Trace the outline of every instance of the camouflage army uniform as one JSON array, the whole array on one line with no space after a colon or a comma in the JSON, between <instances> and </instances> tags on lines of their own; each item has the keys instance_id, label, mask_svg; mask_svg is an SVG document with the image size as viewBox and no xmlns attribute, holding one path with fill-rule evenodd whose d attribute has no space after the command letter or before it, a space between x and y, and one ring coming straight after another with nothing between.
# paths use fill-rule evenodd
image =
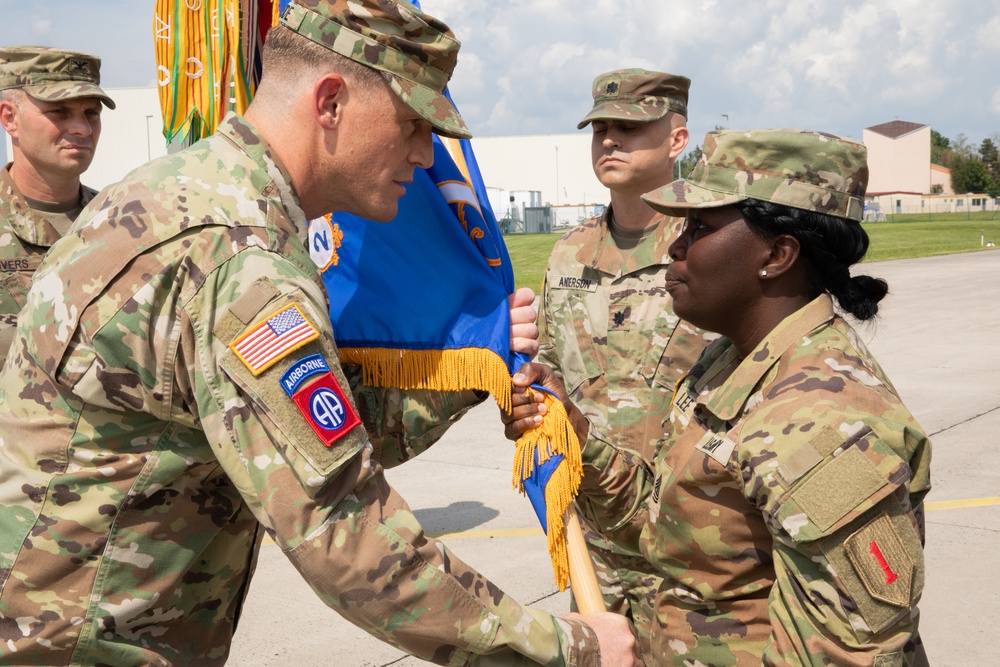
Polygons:
<instances>
[{"instance_id":1,"label":"camouflage army uniform","mask_svg":"<svg viewBox=\"0 0 1000 667\"><path fill-rule=\"evenodd\" d=\"M498 664L516 664L516 651L543 664L597 664L596 639L585 626L520 606L424 534L406 504L387 484L349 397L334 346L320 277L304 246L306 220L286 172L260 135L245 120L230 116L216 135L183 152L143 166L95 198L70 234L54 246L38 272L7 368L0 375L0 645L0 662L79 665L221 665L225 660L264 530L278 544L325 603L365 630L424 659L451 665L469 664L477 654L497 653ZM293 325L297 342L281 355L259 355L248 343Z\"/></svg>"},{"instance_id":2,"label":"camouflage army uniform","mask_svg":"<svg viewBox=\"0 0 1000 667\"><path fill-rule=\"evenodd\" d=\"M10 177L8 164L0 173L0 277L4 283L0 293L0 368L2 368L15 333L18 313L23 306L32 278L48 248L59 238L59 234L43 214L31 209ZM96 191L81 186L81 204L86 204L96 195Z\"/></svg>"},{"instance_id":3,"label":"camouflage army uniform","mask_svg":"<svg viewBox=\"0 0 1000 667\"><path fill-rule=\"evenodd\" d=\"M619 464L612 447L589 444L588 466L605 469L603 484L614 484L615 473L633 482L629 492L610 499L599 522L624 543L637 546L665 577L656 601L658 624L651 649L659 664L748 665L773 664L912 665L917 647L917 603L923 587L922 531L915 514L929 488L929 442L853 329L835 313L826 294L785 320L742 361L727 338L713 344L680 385L673 402L674 432L658 456L655 479ZM622 507L633 521L620 522ZM592 511L599 505L592 497L587 505ZM648 506L636 499L649 496Z\"/></svg>"},{"instance_id":4,"label":"camouflage army uniform","mask_svg":"<svg viewBox=\"0 0 1000 667\"><path fill-rule=\"evenodd\" d=\"M33 210L12 179L9 164L0 171L0 279L3 283L0 293L0 369L4 364L16 329L17 315L23 305L33 275L46 251L61 235L43 212ZM47 102L84 97L96 97L111 109L116 105L98 86L100 79L100 59L87 54L44 47L0 47L0 90L21 89L33 97ZM84 207L96 194L94 190L81 185L79 204Z\"/></svg>"},{"instance_id":5,"label":"camouflage army uniform","mask_svg":"<svg viewBox=\"0 0 1000 667\"><path fill-rule=\"evenodd\" d=\"M681 231L685 219L658 215L651 224L653 231L628 252L619 249L610 230L614 213L611 205L599 216L589 219L563 236L556 244L549 259L541 295L538 319L540 351L537 360L552 367L565 385L572 401L615 445L637 456L651 469L658 442L663 439L670 398L678 380L691 367L709 340L717 338L679 320L671 309L671 299L664 287L664 274L670 262L668 248ZM595 530L584 529L608 610L628 615L635 624L644 654L648 652L649 633L654 621L652 603L660 578L639 554L626 551L602 538ZM580 128L593 120L621 117L641 122L662 117L668 108L686 114L687 78L639 70L621 70L597 76L594 83L595 108L580 124ZM634 112L633 100L645 103L640 112Z\"/></svg>"},{"instance_id":6,"label":"camouflage army uniform","mask_svg":"<svg viewBox=\"0 0 1000 667\"><path fill-rule=\"evenodd\" d=\"M681 383L672 399L670 436L658 452L653 478L595 435L585 449L585 509L607 536L628 547L638 547L664 578L657 596L653 653L659 665L912 665L924 657L917 632L918 602L924 583L922 503L929 489L930 443L852 327L834 312L831 297L824 293L782 320L743 359L727 337L712 343ZM864 146L832 135L791 130L709 133L702 158L689 177L642 197L659 212L674 213L752 198L859 222L868 173Z\"/></svg>"}]
</instances>

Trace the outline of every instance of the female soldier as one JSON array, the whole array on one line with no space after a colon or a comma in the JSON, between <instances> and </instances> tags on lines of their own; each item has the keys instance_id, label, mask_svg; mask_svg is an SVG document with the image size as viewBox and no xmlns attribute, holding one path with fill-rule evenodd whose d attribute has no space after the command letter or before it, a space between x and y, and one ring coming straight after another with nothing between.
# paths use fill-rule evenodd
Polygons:
<instances>
[{"instance_id":1,"label":"female soldier","mask_svg":"<svg viewBox=\"0 0 1000 667\"><path fill-rule=\"evenodd\" d=\"M658 624L647 664L707 665L911 665L925 661L917 632L917 604L923 585L921 502L929 489L930 443L851 326L834 311L833 302L859 320L873 319L888 288L884 281L850 274L849 268L863 258L869 241L860 224L868 172L864 145L831 135L794 130L711 132L706 138L703 158L690 175L642 198L658 212L688 216L684 233L672 246L667 281L677 315L696 326L722 334L678 385L672 404L673 434L661 446L653 472L604 442L572 405L567 405L584 447L585 476L578 505L611 539L642 552L666 577L657 597ZM536 406L519 395L509 434L531 425ZM566 394L538 364L522 369L516 385L539 379Z\"/></svg>"}]
</instances>

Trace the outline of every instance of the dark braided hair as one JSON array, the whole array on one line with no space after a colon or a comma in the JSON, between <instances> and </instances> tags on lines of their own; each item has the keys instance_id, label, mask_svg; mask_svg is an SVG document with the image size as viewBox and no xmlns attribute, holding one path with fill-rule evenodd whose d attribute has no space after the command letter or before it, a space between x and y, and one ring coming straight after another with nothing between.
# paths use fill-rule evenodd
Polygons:
<instances>
[{"instance_id":1,"label":"dark braided hair","mask_svg":"<svg viewBox=\"0 0 1000 667\"><path fill-rule=\"evenodd\" d=\"M888 285L884 280L865 275L851 276L850 267L864 257L869 245L868 235L858 222L825 214L754 199L746 199L735 204L746 220L751 230L762 238L771 239L781 235L790 235L799 242L802 257L806 260L812 297L828 291L843 309L862 321L874 318L878 311L878 303L888 292Z\"/></svg>"}]
</instances>

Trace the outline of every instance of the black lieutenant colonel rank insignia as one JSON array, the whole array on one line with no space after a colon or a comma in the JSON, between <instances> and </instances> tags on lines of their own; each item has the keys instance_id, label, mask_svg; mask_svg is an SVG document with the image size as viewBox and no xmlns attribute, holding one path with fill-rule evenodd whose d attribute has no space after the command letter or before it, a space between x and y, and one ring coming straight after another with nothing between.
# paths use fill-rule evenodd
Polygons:
<instances>
[{"instance_id":1,"label":"black lieutenant colonel rank insignia","mask_svg":"<svg viewBox=\"0 0 1000 667\"><path fill-rule=\"evenodd\" d=\"M619 83L612 81L607 84L605 94L612 95L617 93L619 89Z\"/></svg>"}]
</instances>

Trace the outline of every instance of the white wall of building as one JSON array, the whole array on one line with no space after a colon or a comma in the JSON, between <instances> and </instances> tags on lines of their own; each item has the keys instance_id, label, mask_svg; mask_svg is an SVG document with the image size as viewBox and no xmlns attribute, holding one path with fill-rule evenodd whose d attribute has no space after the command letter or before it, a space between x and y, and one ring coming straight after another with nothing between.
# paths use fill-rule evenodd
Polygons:
<instances>
[{"instance_id":1,"label":"white wall of building","mask_svg":"<svg viewBox=\"0 0 1000 667\"><path fill-rule=\"evenodd\" d=\"M141 88L105 88L105 92L116 102L116 109L104 109L101 116L102 130L94 160L81 179L84 184L98 190L119 180L134 168L152 159L167 154L167 147L162 132L162 119L156 87ZM11 138L4 133L8 160L12 155Z\"/></svg>"},{"instance_id":2,"label":"white wall of building","mask_svg":"<svg viewBox=\"0 0 1000 667\"><path fill-rule=\"evenodd\" d=\"M471 142L486 186L511 192L536 191L541 192L541 205L553 206L554 228L578 223L581 217L592 215L595 208L607 204L610 198L609 192L594 176L591 160L591 134L589 130L573 134L517 136L507 137L476 137ZM501 218L503 208L495 213Z\"/></svg>"},{"instance_id":3,"label":"white wall of building","mask_svg":"<svg viewBox=\"0 0 1000 667\"><path fill-rule=\"evenodd\" d=\"M867 148L870 179L867 190L876 193L892 193L896 192L922 194L930 192L931 179L930 166L930 125L926 125L895 139L867 129L863 129L863 142Z\"/></svg>"}]
</instances>

